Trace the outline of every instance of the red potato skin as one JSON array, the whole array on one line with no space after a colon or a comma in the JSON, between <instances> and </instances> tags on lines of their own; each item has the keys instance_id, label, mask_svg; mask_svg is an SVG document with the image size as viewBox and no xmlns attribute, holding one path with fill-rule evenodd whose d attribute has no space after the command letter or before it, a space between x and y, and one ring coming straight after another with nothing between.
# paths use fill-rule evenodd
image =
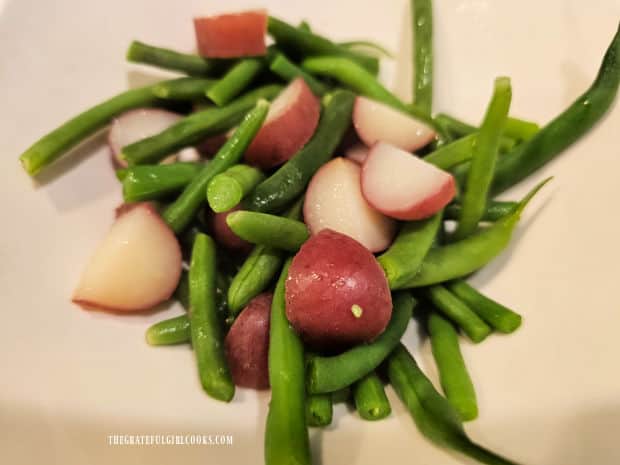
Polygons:
<instances>
[{"instance_id":1,"label":"red potato skin","mask_svg":"<svg viewBox=\"0 0 620 465\"><path fill-rule=\"evenodd\" d=\"M179 244L176 251L178 253L179 261L178 273L175 280L175 285L171 288L170 292L155 299L151 302L149 302L139 308L134 308L130 309L110 307L86 300L72 298L72 302L87 310L99 310L113 313L124 314L150 311L157 305L170 299L175 291L181 276L182 268L182 252ZM161 223L162 227L169 231L172 236L178 244L175 234L163 220L152 202L137 202L135 203L124 203L115 209L115 220L137 207L147 208L151 214L155 215Z\"/></svg>"},{"instance_id":2,"label":"red potato skin","mask_svg":"<svg viewBox=\"0 0 620 465\"><path fill-rule=\"evenodd\" d=\"M316 348L344 348L357 344L371 341L384 331L391 317L392 309L391 293L383 271L373 255L363 246L352 238L329 229L325 229L308 240L293 259L286 282L286 315L291 324L305 342ZM353 316L352 305L359 305L363 310L359 317Z\"/></svg>"},{"instance_id":3,"label":"red potato skin","mask_svg":"<svg viewBox=\"0 0 620 465\"><path fill-rule=\"evenodd\" d=\"M206 158L213 158L228 139L227 133L222 133L211 136L203 140L203 141L196 145L196 148L201 155Z\"/></svg>"},{"instance_id":4,"label":"red potato skin","mask_svg":"<svg viewBox=\"0 0 620 465\"><path fill-rule=\"evenodd\" d=\"M232 14L227 14L198 18L194 18L194 25L199 55L210 58L229 58L265 55L266 51L265 37L267 28L267 10L256 10Z\"/></svg>"},{"instance_id":5,"label":"red potato skin","mask_svg":"<svg viewBox=\"0 0 620 465\"><path fill-rule=\"evenodd\" d=\"M240 205L226 212L216 213L212 213L211 222L211 228L215 239L217 243L230 250L245 254L252 250L253 245L250 243L240 238L231 230L226 221L227 215L240 209Z\"/></svg>"},{"instance_id":6,"label":"red potato skin","mask_svg":"<svg viewBox=\"0 0 620 465\"><path fill-rule=\"evenodd\" d=\"M225 351L233 382L238 386L260 390L269 388L269 380L268 363L270 316L272 299L272 293L263 293L251 300L236 319L225 338Z\"/></svg>"},{"instance_id":7,"label":"red potato skin","mask_svg":"<svg viewBox=\"0 0 620 465\"><path fill-rule=\"evenodd\" d=\"M282 113L270 120L266 121L246 151L245 156L246 162L262 169L270 169L287 161L305 145L312 136L318 124L320 113L320 103L302 78L297 78L289 84L290 87L299 85L299 93L297 97Z\"/></svg>"}]
</instances>

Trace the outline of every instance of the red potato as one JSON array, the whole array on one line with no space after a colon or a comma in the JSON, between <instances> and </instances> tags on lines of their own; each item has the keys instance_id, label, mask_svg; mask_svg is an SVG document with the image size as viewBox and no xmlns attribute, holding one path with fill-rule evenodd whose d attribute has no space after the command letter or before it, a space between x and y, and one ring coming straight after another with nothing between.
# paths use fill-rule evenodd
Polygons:
<instances>
[{"instance_id":1,"label":"red potato","mask_svg":"<svg viewBox=\"0 0 620 465\"><path fill-rule=\"evenodd\" d=\"M263 293L251 300L242 311L231 327L225 339L225 350L229 368L235 385L259 390L269 388L268 357L271 304L273 295L269 293Z\"/></svg>"},{"instance_id":2,"label":"red potato","mask_svg":"<svg viewBox=\"0 0 620 465\"><path fill-rule=\"evenodd\" d=\"M361 193L360 178L361 169L355 162L342 158L335 158L319 169L310 182L306 194L304 204L304 219L312 234L317 234L324 229L328 228L349 236L358 241L372 252L378 252L386 249L390 244L396 231L396 225L395 221L385 216L370 206Z\"/></svg>"},{"instance_id":3,"label":"red potato","mask_svg":"<svg viewBox=\"0 0 620 465\"><path fill-rule=\"evenodd\" d=\"M213 235L217 243L230 250L245 253L249 252L254 245L242 239L231 230L226 221L227 215L240 209L238 205L227 212L213 213L211 223Z\"/></svg>"},{"instance_id":4,"label":"red potato","mask_svg":"<svg viewBox=\"0 0 620 465\"><path fill-rule=\"evenodd\" d=\"M117 218L105 238L99 245L82 274L80 281L72 297L73 302L89 308L123 312L147 310L170 298L176 288L181 275L182 259L180 246L173 232L161 218L151 203L137 203L123 206L117 210Z\"/></svg>"},{"instance_id":5,"label":"red potato","mask_svg":"<svg viewBox=\"0 0 620 465\"><path fill-rule=\"evenodd\" d=\"M113 120L108 135L108 144L111 150L112 154L113 163L117 166L122 168L127 167L127 162L120 158L121 149L125 146L137 141L154 135L161 132L177 122L182 117L175 113L164 110L151 108L143 108L128 111Z\"/></svg>"},{"instance_id":6,"label":"red potato","mask_svg":"<svg viewBox=\"0 0 620 465\"><path fill-rule=\"evenodd\" d=\"M320 114L320 103L302 78L297 78L288 85L272 103L265 122L248 148L245 153L245 159L248 163L264 169L270 169L285 162L301 149L312 136L318 123Z\"/></svg>"},{"instance_id":7,"label":"red potato","mask_svg":"<svg viewBox=\"0 0 620 465\"><path fill-rule=\"evenodd\" d=\"M358 96L355 101L352 118L354 126L361 140L369 147L379 141L387 142L407 151L414 151L430 143L435 138L435 131L428 125L412 117L389 106L365 97Z\"/></svg>"},{"instance_id":8,"label":"red potato","mask_svg":"<svg viewBox=\"0 0 620 465\"><path fill-rule=\"evenodd\" d=\"M361 178L362 192L368 203L381 212L388 216L402 220L416 220L426 218L438 212L450 202L456 194L456 184L453 176L418 157L389 144L380 141L372 147L363 165Z\"/></svg>"},{"instance_id":9,"label":"red potato","mask_svg":"<svg viewBox=\"0 0 620 465\"><path fill-rule=\"evenodd\" d=\"M267 28L267 10L256 10L232 14L225 14L200 18L194 18L194 25L198 49L201 56L212 58L229 58L265 55L266 51L265 39Z\"/></svg>"},{"instance_id":10,"label":"red potato","mask_svg":"<svg viewBox=\"0 0 620 465\"><path fill-rule=\"evenodd\" d=\"M349 148L345 153L345 158L346 158L358 164L358 165L362 165L368 155L369 148L362 144L358 144Z\"/></svg>"},{"instance_id":11,"label":"red potato","mask_svg":"<svg viewBox=\"0 0 620 465\"><path fill-rule=\"evenodd\" d=\"M311 237L301 248L292 261L286 282L286 312L288 320L305 342L315 347L322 348L338 347L342 348L360 343L371 341L383 332L391 317L392 305L390 290L384 272L375 258L363 245L348 236L331 230L325 229L315 236Z\"/></svg>"},{"instance_id":12,"label":"red potato","mask_svg":"<svg viewBox=\"0 0 620 465\"><path fill-rule=\"evenodd\" d=\"M212 158L226 142L228 139L228 133L221 133L208 137L198 144L196 148L201 155L207 158Z\"/></svg>"}]
</instances>

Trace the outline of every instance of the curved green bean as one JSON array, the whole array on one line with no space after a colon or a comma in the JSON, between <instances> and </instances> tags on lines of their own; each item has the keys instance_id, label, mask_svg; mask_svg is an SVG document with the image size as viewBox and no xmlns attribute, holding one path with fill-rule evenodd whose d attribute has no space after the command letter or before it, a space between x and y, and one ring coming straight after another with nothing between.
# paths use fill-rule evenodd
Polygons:
<instances>
[{"instance_id":1,"label":"curved green bean","mask_svg":"<svg viewBox=\"0 0 620 465\"><path fill-rule=\"evenodd\" d=\"M474 387L468 372L459 346L458 333L452 324L434 312L428 317L428 329L432 351L437 367L442 388L447 398L456 410L463 421L470 421L478 417L478 407Z\"/></svg>"},{"instance_id":2,"label":"curved green bean","mask_svg":"<svg viewBox=\"0 0 620 465\"><path fill-rule=\"evenodd\" d=\"M322 113L315 133L311 140L298 152L272 175L256 187L254 191L242 202L248 209L263 212L271 212L276 211L284 207L301 194L316 171L331 158L351 122L351 116L355 95L349 91L337 90L331 96L323 107Z\"/></svg>"},{"instance_id":3,"label":"curved green bean","mask_svg":"<svg viewBox=\"0 0 620 465\"><path fill-rule=\"evenodd\" d=\"M489 189L491 185L499 147L499 142L510 106L512 96L512 92L509 78L501 77L495 80L493 95L489 104L482 124L477 136L473 154L462 200L462 210L460 219L454 235L454 239L461 239L469 235L476 230L486 208Z\"/></svg>"},{"instance_id":4,"label":"curved green bean","mask_svg":"<svg viewBox=\"0 0 620 465\"><path fill-rule=\"evenodd\" d=\"M487 204L486 209L480 221L487 221L494 222L514 212L520 203L511 201L492 201ZM462 210L462 205L459 203L450 203L444 210L444 219L459 220Z\"/></svg>"},{"instance_id":5,"label":"curved green bean","mask_svg":"<svg viewBox=\"0 0 620 465\"><path fill-rule=\"evenodd\" d=\"M240 210L227 214L226 221L231 230L239 237L249 242L257 244L265 245L293 252L296 252L309 237L309 233L306 226L303 222L269 214L249 211Z\"/></svg>"},{"instance_id":6,"label":"curved green bean","mask_svg":"<svg viewBox=\"0 0 620 465\"><path fill-rule=\"evenodd\" d=\"M391 411L391 406L384 390L383 384L375 372L371 372L353 385L353 395L356 409L360 417L366 420L374 421L383 419L390 415Z\"/></svg>"},{"instance_id":7,"label":"curved green bean","mask_svg":"<svg viewBox=\"0 0 620 465\"><path fill-rule=\"evenodd\" d=\"M260 128L268 112L269 103L261 99L256 104L253 110L248 113L235 131L216 155L200 172L185 189L179 198L164 210L163 218L170 227L177 233L185 229L205 199L207 187L213 177L239 162L244 152L249 145Z\"/></svg>"},{"instance_id":8,"label":"curved green bean","mask_svg":"<svg viewBox=\"0 0 620 465\"><path fill-rule=\"evenodd\" d=\"M261 58L246 58L239 61L228 70L226 74L206 91L206 96L218 106L222 106L228 103L246 89L249 84L261 73L265 66L265 61Z\"/></svg>"},{"instance_id":9,"label":"curved green bean","mask_svg":"<svg viewBox=\"0 0 620 465\"><path fill-rule=\"evenodd\" d=\"M432 0L411 0L413 51L414 75L413 88L414 104L422 111L430 115L432 111L433 85L433 25Z\"/></svg>"},{"instance_id":10,"label":"curved green bean","mask_svg":"<svg viewBox=\"0 0 620 465\"><path fill-rule=\"evenodd\" d=\"M467 335L472 341L478 343L485 339L491 332L491 328L470 308L462 301L442 285L433 285L428 288L426 295L438 310L457 324Z\"/></svg>"},{"instance_id":11,"label":"curved green bean","mask_svg":"<svg viewBox=\"0 0 620 465\"><path fill-rule=\"evenodd\" d=\"M210 182L207 188L207 198L209 205L214 212L226 212L234 207L257 185L265 179L264 174L258 169L249 165L239 164L232 167L214 177Z\"/></svg>"},{"instance_id":12,"label":"curved green bean","mask_svg":"<svg viewBox=\"0 0 620 465\"><path fill-rule=\"evenodd\" d=\"M550 178L538 185L520 201L518 206L511 214L500 219L491 226L479 232L460 241L432 249L427 254L416 276L406 283L397 287L398 289L425 286L439 283L468 275L485 265L500 253L507 245L526 205L536 193Z\"/></svg>"},{"instance_id":13,"label":"curved green bean","mask_svg":"<svg viewBox=\"0 0 620 465\"><path fill-rule=\"evenodd\" d=\"M377 260L384 269L390 287L397 287L410 281L418 272L418 268L422 265L424 258L430 249L441 225L442 214L438 213L428 219L404 223L396 238L386 252L379 256Z\"/></svg>"},{"instance_id":14,"label":"curved green bean","mask_svg":"<svg viewBox=\"0 0 620 465\"><path fill-rule=\"evenodd\" d=\"M492 190L494 195L499 193L517 183L537 170L547 163L591 129L607 111L614 101L620 82L620 26L604 57L596 78L593 84L567 109L542 128L532 139L518 146L512 151L499 159L496 167Z\"/></svg>"},{"instance_id":15,"label":"curved green bean","mask_svg":"<svg viewBox=\"0 0 620 465\"><path fill-rule=\"evenodd\" d=\"M284 465L293 463L297 465L311 465L308 431L306 424L306 404L304 358L304 349L302 343L288 322L285 312L285 284L290 264L290 259L285 265L275 290L271 311L269 353L269 378L271 389L271 395L265 433L265 465Z\"/></svg>"},{"instance_id":16,"label":"curved green bean","mask_svg":"<svg viewBox=\"0 0 620 465\"><path fill-rule=\"evenodd\" d=\"M174 164L156 165L142 165L130 167L124 170L122 184L124 202L133 202L160 199L184 189L200 171L204 165L197 163L172 163Z\"/></svg>"},{"instance_id":17,"label":"curved green bean","mask_svg":"<svg viewBox=\"0 0 620 465\"><path fill-rule=\"evenodd\" d=\"M422 434L439 446L457 451L471 458L489 465L517 465L513 462L502 457L475 443L466 435L457 413L449 402L436 391L432 384L420 369L405 347L401 344L393 352L387 360L387 371L390 382L410 413L416 425Z\"/></svg>"},{"instance_id":18,"label":"curved green bean","mask_svg":"<svg viewBox=\"0 0 620 465\"><path fill-rule=\"evenodd\" d=\"M164 345L169 345L187 343L191 338L190 322L188 316L184 314L179 316L156 323L149 327L146 332L146 340L148 344L153 346Z\"/></svg>"},{"instance_id":19,"label":"curved green bean","mask_svg":"<svg viewBox=\"0 0 620 465\"><path fill-rule=\"evenodd\" d=\"M406 329L411 318L415 301L411 295L405 292L396 294L393 299L393 308L392 317L386 329L371 343L356 346L336 356L310 356L307 364L308 392L313 394L331 392L347 387L372 371L377 368L399 342Z\"/></svg>"},{"instance_id":20,"label":"curved green bean","mask_svg":"<svg viewBox=\"0 0 620 465\"><path fill-rule=\"evenodd\" d=\"M186 78L180 78L174 81L166 81L154 85L152 90L155 95L162 99L173 100L192 101L204 99L204 93L218 81L211 79L204 79L188 77Z\"/></svg>"},{"instance_id":21,"label":"curved green bean","mask_svg":"<svg viewBox=\"0 0 620 465\"><path fill-rule=\"evenodd\" d=\"M278 85L267 85L247 93L225 107L212 107L192 114L180 120L170 127L158 134L141 140L122 148L121 156L131 165L156 163L169 154L188 146L198 143L208 136L222 133L239 123L248 111L252 109L260 99L272 99L281 91L282 87Z\"/></svg>"},{"instance_id":22,"label":"curved green bean","mask_svg":"<svg viewBox=\"0 0 620 465\"><path fill-rule=\"evenodd\" d=\"M296 28L276 18L270 16L268 20L268 32L274 39L278 47L292 55L298 56L327 55L344 56L354 61L374 75L378 72L379 64L377 59L360 53L356 53L336 44L329 40L323 37L301 28Z\"/></svg>"},{"instance_id":23,"label":"curved green bean","mask_svg":"<svg viewBox=\"0 0 620 465\"><path fill-rule=\"evenodd\" d=\"M269 67L272 72L286 81L291 81L298 77L302 77L315 95L322 96L328 92L328 87L292 62L285 56L281 53L277 53L271 61Z\"/></svg>"},{"instance_id":24,"label":"curved green bean","mask_svg":"<svg viewBox=\"0 0 620 465\"><path fill-rule=\"evenodd\" d=\"M308 395L306 401L306 421L308 426L315 427L325 427L331 425L333 414L333 409L332 396L329 394L316 394L312 395Z\"/></svg>"},{"instance_id":25,"label":"curved green bean","mask_svg":"<svg viewBox=\"0 0 620 465\"><path fill-rule=\"evenodd\" d=\"M464 302L485 321L494 329L503 333L511 333L521 326L522 317L517 313L487 297L479 292L463 280L457 280L450 284L448 287L454 294Z\"/></svg>"},{"instance_id":26,"label":"curved green bean","mask_svg":"<svg viewBox=\"0 0 620 465\"><path fill-rule=\"evenodd\" d=\"M228 64L227 60L222 60L208 59L197 55L181 53L171 50L146 44L138 41L132 41L126 53L126 59L131 62L150 65L165 69L182 72L190 75L199 76L212 75L221 72Z\"/></svg>"},{"instance_id":27,"label":"curved green bean","mask_svg":"<svg viewBox=\"0 0 620 465\"><path fill-rule=\"evenodd\" d=\"M189 272L190 308L188 315L190 320L192 346L196 355L200 380L203 388L211 397L228 402L234 395L234 385L226 361L224 351L223 336L217 313L215 296L216 268L216 245L208 235L198 233L194 242Z\"/></svg>"}]
</instances>

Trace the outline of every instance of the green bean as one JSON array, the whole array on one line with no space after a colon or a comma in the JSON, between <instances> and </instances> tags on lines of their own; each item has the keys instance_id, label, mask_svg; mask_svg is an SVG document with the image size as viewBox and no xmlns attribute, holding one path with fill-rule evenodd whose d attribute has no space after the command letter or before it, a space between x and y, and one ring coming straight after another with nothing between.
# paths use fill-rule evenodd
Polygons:
<instances>
[{"instance_id":1,"label":"green bean","mask_svg":"<svg viewBox=\"0 0 620 465\"><path fill-rule=\"evenodd\" d=\"M306 226L303 222L269 214L249 211L240 210L231 213L225 218L228 225L235 234L246 241L257 244L265 245L293 252L296 252L309 237L309 233Z\"/></svg>"},{"instance_id":2,"label":"green bean","mask_svg":"<svg viewBox=\"0 0 620 465\"><path fill-rule=\"evenodd\" d=\"M300 68L281 53L277 53L270 63L269 67L272 72L286 81L291 81L298 77L302 77L315 95L322 96L328 92L328 87Z\"/></svg>"},{"instance_id":3,"label":"green bean","mask_svg":"<svg viewBox=\"0 0 620 465\"><path fill-rule=\"evenodd\" d=\"M214 177L209 184L207 190L207 198L209 205L214 212L226 212L234 207L257 185L265 179L264 175L259 169L242 164L232 166L232 167Z\"/></svg>"},{"instance_id":4,"label":"green bean","mask_svg":"<svg viewBox=\"0 0 620 465\"><path fill-rule=\"evenodd\" d=\"M196 163L174 163L163 165L144 165L131 167L124 170L122 183L123 189L123 197L126 202L131 202L160 199L184 189L198 173L204 165Z\"/></svg>"},{"instance_id":5,"label":"green bean","mask_svg":"<svg viewBox=\"0 0 620 465\"><path fill-rule=\"evenodd\" d=\"M491 332L491 328L470 308L462 301L442 285L433 285L428 288L426 295L438 310L444 314L457 324L467 335L472 341L478 343L484 340Z\"/></svg>"},{"instance_id":6,"label":"green bean","mask_svg":"<svg viewBox=\"0 0 620 465\"><path fill-rule=\"evenodd\" d=\"M332 396L329 394L315 394L313 395L308 395L306 401L306 421L308 426L315 427L325 427L331 425L333 413Z\"/></svg>"},{"instance_id":7,"label":"green bean","mask_svg":"<svg viewBox=\"0 0 620 465\"><path fill-rule=\"evenodd\" d=\"M390 106L400 111L415 117L436 128L436 126L433 120L423 111L412 105L406 105L402 102L392 93L388 90L370 73L353 61L347 58L331 56L319 56L307 58L301 63L302 68L311 73L318 75L334 78L360 94Z\"/></svg>"},{"instance_id":8,"label":"green bean","mask_svg":"<svg viewBox=\"0 0 620 465\"><path fill-rule=\"evenodd\" d=\"M307 32L312 32L310 24L305 20L304 20L302 21L301 21L298 27L301 30Z\"/></svg>"},{"instance_id":9,"label":"green bean","mask_svg":"<svg viewBox=\"0 0 620 465\"><path fill-rule=\"evenodd\" d=\"M146 339L148 344L153 346L164 345L170 345L184 343L188 342L191 339L190 324L188 316L184 314L177 317L158 322L148 328L146 334Z\"/></svg>"},{"instance_id":10,"label":"green bean","mask_svg":"<svg viewBox=\"0 0 620 465\"><path fill-rule=\"evenodd\" d=\"M278 47L287 52L295 53L297 56L328 55L344 56L354 61L374 75L378 72L379 66L378 61L376 58L354 52L336 44L325 38L308 31L292 26L274 17L269 17L268 24L268 32L274 39Z\"/></svg>"},{"instance_id":11,"label":"green bean","mask_svg":"<svg viewBox=\"0 0 620 465\"><path fill-rule=\"evenodd\" d=\"M475 443L466 435L457 413L448 401L439 394L408 352L403 345L399 345L390 356L387 361L387 371L390 382L410 413L416 425L422 434L441 447L457 451L471 458L489 465L515 465L515 463L494 453Z\"/></svg>"},{"instance_id":12,"label":"green bean","mask_svg":"<svg viewBox=\"0 0 620 465\"><path fill-rule=\"evenodd\" d=\"M384 390L383 384L375 372L371 372L353 385L353 393L356 409L360 417L366 420L374 421L383 419L390 415L391 411L391 407Z\"/></svg>"},{"instance_id":13,"label":"green bean","mask_svg":"<svg viewBox=\"0 0 620 465\"><path fill-rule=\"evenodd\" d=\"M307 465L311 463L308 432L306 425L304 358L304 351L302 343L288 322L285 312L285 284L290 264L290 259L285 265L275 290L271 311L269 351L269 378L272 394L267 418L265 434L265 465L283 465L288 464Z\"/></svg>"},{"instance_id":14,"label":"green bean","mask_svg":"<svg viewBox=\"0 0 620 465\"><path fill-rule=\"evenodd\" d=\"M518 206L518 202L508 201L490 201L487 205L484 213L480 221L487 221L494 222L512 213ZM462 205L459 203L451 203L444 209L444 219L448 219L459 220L462 210Z\"/></svg>"},{"instance_id":15,"label":"green bean","mask_svg":"<svg viewBox=\"0 0 620 465\"><path fill-rule=\"evenodd\" d=\"M185 189L179 198L165 209L162 217L174 231L178 233L185 229L205 199L207 187L213 177L239 162L244 152L249 145L260 128L268 112L269 106L268 102L261 99L256 103L255 108L248 113L235 131L216 155L200 172Z\"/></svg>"},{"instance_id":16,"label":"green bean","mask_svg":"<svg viewBox=\"0 0 620 465\"><path fill-rule=\"evenodd\" d=\"M399 342L406 329L412 314L415 301L411 295L405 292L396 294L393 299L393 310L391 319L385 330L373 342L356 346L338 355L332 356L310 356L307 364L308 386L308 393L320 393L333 392L348 386L377 368Z\"/></svg>"},{"instance_id":17,"label":"green bean","mask_svg":"<svg viewBox=\"0 0 620 465\"><path fill-rule=\"evenodd\" d=\"M389 58L394 59L394 54L383 46L376 42L365 40L356 40L354 41L339 42L338 45L346 48L350 50L361 49L365 49L369 51L369 56L375 56L379 59L381 56ZM376 55L372 55L373 52ZM360 53L364 53L363 51Z\"/></svg>"},{"instance_id":18,"label":"green bean","mask_svg":"<svg viewBox=\"0 0 620 465\"><path fill-rule=\"evenodd\" d=\"M224 350L223 337L218 318L215 299L216 261L216 246L212 239L204 234L198 234L194 242L189 273L190 304L189 315L191 330L191 339L197 361L200 380L203 388L211 397L228 402L234 395L234 385L226 361Z\"/></svg>"},{"instance_id":19,"label":"green bean","mask_svg":"<svg viewBox=\"0 0 620 465\"><path fill-rule=\"evenodd\" d=\"M378 261L383 268L389 283L391 287L397 287L406 283L413 278L417 274L418 268L422 265L424 258L430 249L441 225L442 214L438 213L430 218L423 220L404 223L399 233L388 250L378 257Z\"/></svg>"},{"instance_id":20,"label":"green bean","mask_svg":"<svg viewBox=\"0 0 620 465\"><path fill-rule=\"evenodd\" d=\"M430 115L432 111L433 83L433 25L432 0L411 0L411 8L412 18L414 77L413 88L414 104L422 111Z\"/></svg>"},{"instance_id":21,"label":"green bean","mask_svg":"<svg viewBox=\"0 0 620 465\"><path fill-rule=\"evenodd\" d=\"M526 205L536 193L550 178L538 185L528 193L511 214L500 219L491 226L477 233L462 240L443 246L431 249L425 258L416 276L405 284L399 285L397 289L425 286L439 283L468 275L485 265L501 252L507 245Z\"/></svg>"},{"instance_id":22,"label":"green bean","mask_svg":"<svg viewBox=\"0 0 620 465\"><path fill-rule=\"evenodd\" d=\"M454 235L454 239L461 239L469 235L476 230L478 224L484 213L488 199L488 192L491 185L499 147L499 139L502 133L511 103L512 92L509 78L501 77L495 80L493 96L488 106L482 125L478 134L462 200L462 210L460 220Z\"/></svg>"},{"instance_id":23,"label":"green bean","mask_svg":"<svg viewBox=\"0 0 620 465\"><path fill-rule=\"evenodd\" d=\"M174 81L166 81L153 85L153 93L158 97L162 99L173 100L192 101L204 99L205 92L218 81L210 79L205 79L186 77L188 78L180 78Z\"/></svg>"},{"instance_id":24,"label":"green bean","mask_svg":"<svg viewBox=\"0 0 620 465\"><path fill-rule=\"evenodd\" d=\"M342 403L347 403L349 400L351 393L351 389L348 387L335 391L331 393L332 401L333 404Z\"/></svg>"},{"instance_id":25,"label":"green bean","mask_svg":"<svg viewBox=\"0 0 620 465\"><path fill-rule=\"evenodd\" d=\"M206 91L206 96L220 107L228 103L246 89L253 79L259 75L265 66L265 61L261 58L245 58L236 63L224 76Z\"/></svg>"},{"instance_id":26,"label":"green bean","mask_svg":"<svg viewBox=\"0 0 620 465\"><path fill-rule=\"evenodd\" d=\"M277 85L267 85L247 93L223 108L212 107L192 114L182 119L159 134L141 140L122 148L121 155L130 165L156 163L169 154L202 141L207 136L219 134L238 124L249 110L253 108L260 99L270 99L276 96L283 87Z\"/></svg>"},{"instance_id":27,"label":"green bean","mask_svg":"<svg viewBox=\"0 0 620 465\"><path fill-rule=\"evenodd\" d=\"M567 109L542 128L532 139L518 146L511 152L500 158L497 164L493 184L492 193L496 195L525 178L540 168L577 140L593 127L607 111L614 101L620 82L620 27L610 45L604 57L596 79L587 91L583 94Z\"/></svg>"},{"instance_id":28,"label":"green bean","mask_svg":"<svg viewBox=\"0 0 620 465\"><path fill-rule=\"evenodd\" d=\"M441 386L447 398L456 410L463 421L470 421L478 417L478 407L474 387L468 372L459 346L458 333L452 324L434 312L428 317L428 329L433 354L439 373Z\"/></svg>"},{"instance_id":29,"label":"green bean","mask_svg":"<svg viewBox=\"0 0 620 465\"><path fill-rule=\"evenodd\" d=\"M255 188L244 202L248 209L264 212L272 212L284 207L301 194L316 171L331 158L346 131L350 127L352 109L355 96L350 92L337 89L323 106L322 114L313 137L305 146L273 174Z\"/></svg>"},{"instance_id":30,"label":"green bean","mask_svg":"<svg viewBox=\"0 0 620 465\"><path fill-rule=\"evenodd\" d=\"M424 157L424 160L442 169L447 170L451 169L471 159L477 144L478 133L472 133L457 140L442 146ZM500 150L509 151L515 146L514 140L504 137L500 137Z\"/></svg>"},{"instance_id":31,"label":"green bean","mask_svg":"<svg viewBox=\"0 0 620 465\"><path fill-rule=\"evenodd\" d=\"M192 54L186 54L163 48L148 45L138 41L133 41L128 48L126 56L127 60L131 62L152 65L160 68L182 72L189 75L200 76L217 74L223 70L227 65L227 60L217 60L204 58L200 56Z\"/></svg>"},{"instance_id":32,"label":"green bean","mask_svg":"<svg viewBox=\"0 0 620 465\"><path fill-rule=\"evenodd\" d=\"M20 160L25 170L29 175L34 176L57 159L66 151L72 148L84 139L106 125L116 116L128 110L141 107L154 106L159 102L152 91L153 85L141 88L129 90L107 100L81 113L40 139L31 146L20 156Z\"/></svg>"},{"instance_id":33,"label":"green bean","mask_svg":"<svg viewBox=\"0 0 620 465\"><path fill-rule=\"evenodd\" d=\"M521 325L522 319L520 315L506 307L483 295L464 281L458 280L452 283L448 286L450 290L473 310L494 329L503 333L512 333Z\"/></svg>"},{"instance_id":34,"label":"green bean","mask_svg":"<svg viewBox=\"0 0 620 465\"><path fill-rule=\"evenodd\" d=\"M515 141L526 141L532 138L540 129L539 125L536 123L512 117L507 117L504 129L504 139ZM435 120L444 126L455 137L460 138L478 131L478 128L468 123L462 121L452 116L441 113L435 116Z\"/></svg>"}]
</instances>

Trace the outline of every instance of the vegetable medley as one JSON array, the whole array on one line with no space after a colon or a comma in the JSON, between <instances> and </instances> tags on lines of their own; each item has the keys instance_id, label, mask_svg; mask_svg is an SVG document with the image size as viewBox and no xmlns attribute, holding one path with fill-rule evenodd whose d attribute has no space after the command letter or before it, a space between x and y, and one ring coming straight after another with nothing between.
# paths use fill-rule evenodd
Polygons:
<instances>
[{"instance_id":1,"label":"vegetable medley","mask_svg":"<svg viewBox=\"0 0 620 465\"><path fill-rule=\"evenodd\" d=\"M187 312L149 327L145 337L150 346L191 343L202 387L209 396L228 403L238 387L272 390L265 437L266 464L311 463L307 428L329 426L334 402L352 401L362 420L381 420L392 412L384 387L391 384L422 434L432 441L488 465L514 463L470 440L462 424L479 416L475 390L459 346L459 333L479 344L493 332L512 333L520 327L521 315L475 290L465 279L499 255L507 246L525 207L547 179L518 201L496 200L496 196L542 167L592 128L613 104L620 80L620 32L613 38L593 84L572 105L544 126L509 116L512 92L509 77L498 77L479 127L432 111L433 84L432 1L412 0L414 51L413 103L401 101L377 79L380 57L387 53L380 45L366 41L337 43L314 32L310 24L291 25L260 10L194 19L198 54L185 54L135 41L126 53L129 61L176 71L187 76L124 92L78 115L33 144L19 159L33 177L96 130L111 124L108 140L125 203L117 209L115 222L87 265L72 300L87 308L118 312L146 311L174 297ZM443 394L434 387L403 344L403 335L413 315L427 329ZM266 34L274 43L266 47Z\"/></svg>"}]
</instances>

